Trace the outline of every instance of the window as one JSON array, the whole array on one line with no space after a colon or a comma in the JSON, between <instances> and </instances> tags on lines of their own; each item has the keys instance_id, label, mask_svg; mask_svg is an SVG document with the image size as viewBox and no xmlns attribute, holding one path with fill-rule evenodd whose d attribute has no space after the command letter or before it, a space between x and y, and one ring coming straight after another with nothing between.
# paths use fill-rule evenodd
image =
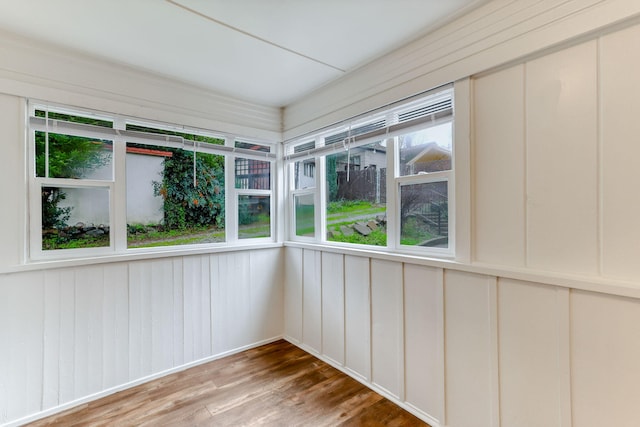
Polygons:
<instances>
[{"instance_id":1,"label":"window","mask_svg":"<svg viewBox=\"0 0 640 427\"><path fill-rule=\"evenodd\" d=\"M285 147L286 159L289 163L291 207L295 227L291 228L290 237L295 240L313 239L318 242L365 245L375 248L387 248L449 256L454 253L449 241L449 231L452 227L449 212L454 199L452 195L454 166L453 147L453 89L450 87L369 115L308 136L312 141L297 140L289 142ZM307 179L310 164L322 166L313 182L320 182L320 186L312 185Z\"/></svg>"},{"instance_id":2,"label":"window","mask_svg":"<svg viewBox=\"0 0 640 427\"><path fill-rule=\"evenodd\" d=\"M147 123L100 113L34 103L30 105L30 250L32 258L82 256L90 254L117 253L130 249L201 244L216 244L251 238L263 239L272 237L271 168L275 158L271 144L259 141L237 140L232 136L158 123Z\"/></svg>"},{"instance_id":3,"label":"window","mask_svg":"<svg viewBox=\"0 0 640 427\"><path fill-rule=\"evenodd\" d=\"M226 142L223 138L207 135L131 123L127 123L126 130L148 134L173 136L183 140L202 144L193 148L143 144L126 141L126 196L127 218L127 248L133 248L218 243L225 241L225 195L224 176L225 156L208 152L207 145L222 146Z\"/></svg>"}]
</instances>

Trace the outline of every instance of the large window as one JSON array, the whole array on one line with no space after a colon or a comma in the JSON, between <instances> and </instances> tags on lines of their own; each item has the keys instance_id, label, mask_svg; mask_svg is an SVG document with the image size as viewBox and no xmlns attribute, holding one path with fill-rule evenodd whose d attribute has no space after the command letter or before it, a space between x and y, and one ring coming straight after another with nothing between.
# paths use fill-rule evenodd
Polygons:
<instances>
[{"instance_id":1,"label":"large window","mask_svg":"<svg viewBox=\"0 0 640 427\"><path fill-rule=\"evenodd\" d=\"M111 252L116 253L132 249L166 246L217 244L250 238L264 239L273 237L271 168L275 158L271 144L259 141L237 140L232 136L158 123L147 123L83 111L34 104L30 106L31 164L30 170L31 258L70 256Z\"/></svg>"},{"instance_id":2,"label":"large window","mask_svg":"<svg viewBox=\"0 0 640 427\"><path fill-rule=\"evenodd\" d=\"M308 136L304 139L289 142L285 148L290 178L291 211L295 226L290 231L290 238L337 244L352 244L444 255L453 255L453 248L449 240L449 231L454 227L451 220L454 161L453 152L453 90L449 88L410 101ZM308 173L317 164L322 166L319 176L309 181Z\"/></svg>"}]
</instances>

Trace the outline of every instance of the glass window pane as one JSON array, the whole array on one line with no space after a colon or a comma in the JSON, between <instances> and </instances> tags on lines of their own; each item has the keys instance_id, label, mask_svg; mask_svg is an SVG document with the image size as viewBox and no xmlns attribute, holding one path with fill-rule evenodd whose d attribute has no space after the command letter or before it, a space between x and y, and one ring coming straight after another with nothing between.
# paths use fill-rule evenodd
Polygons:
<instances>
[{"instance_id":1,"label":"glass window pane","mask_svg":"<svg viewBox=\"0 0 640 427\"><path fill-rule=\"evenodd\" d=\"M128 123L126 126L126 130L135 131L165 135L177 136L189 141L194 141L203 142L216 145L224 145L225 142L223 138L207 135L198 134L183 132L175 130L167 129L154 128L142 125Z\"/></svg>"},{"instance_id":2,"label":"glass window pane","mask_svg":"<svg viewBox=\"0 0 640 427\"><path fill-rule=\"evenodd\" d=\"M341 242L386 246L386 145L383 141L354 148L347 152L326 156L327 202L327 240Z\"/></svg>"},{"instance_id":3,"label":"glass window pane","mask_svg":"<svg viewBox=\"0 0 640 427\"><path fill-rule=\"evenodd\" d=\"M252 195L240 195L238 199L238 239L255 238L270 237L271 233L270 220L270 196Z\"/></svg>"},{"instance_id":4,"label":"glass window pane","mask_svg":"<svg viewBox=\"0 0 640 427\"><path fill-rule=\"evenodd\" d=\"M235 143L235 147L237 148L246 149L259 152L264 152L269 153L271 150L270 146L261 144L245 142L241 141L236 141Z\"/></svg>"},{"instance_id":5,"label":"glass window pane","mask_svg":"<svg viewBox=\"0 0 640 427\"><path fill-rule=\"evenodd\" d=\"M113 147L112 141L66 135L35 131L36 152L35 167L37 177L109 180L113 178L112 159ZM48 160L48 177L47 174L47 158Z\"/></svg>"},{"instance_id":6,"label":"glass window pane","mask_svg":"<svg viewBox=\"0 0 640 427\"><path fill-rule=\"evenodd\" d=\"M88 115L84 116L77 115L37 109L35 109L35 117L47 118L51 120L55 120L62 121L85 124L102 127L111 128L113 127L113 121L95 116Z\"/></svg>"},{"instance_id":7,"label":"glass window pane","mask_svg":"<svg viewBox=\"0 0 640 427\"><path fill-rule=\"evenodd\" d=\"M316 165L315 158L305 160L296 162L292 165L294 173L294 184L296 191L297 189L314 188L315 186L315 178L316 170L315 172Z\"/></svg>"},{"instance_id":8,"label":"glass window pane","mask_svg":"<svg viewBox=\"0 0 640 427\"><path fill-rule=\"evenodd\" d=\"M240 189L270 189L270 175L271 163L267 161L256 160L243 158L236 158L235 163L235 188Z\"/></svg>"},{"instance_id":9,"label":"glass window pane","mask_svg":"<svg viewBox=\"0 0 640 427\"><path fill-rule=\"evenodd\" d=\"M194 182L194 151L137 144L127 144L126 165L128 248L182 245L223 242L225 238L224 217L225 208L224 175L224 156L196 152L196 174Z\"/></svg>"},{"instance_id":10,"label":"glass window pane","mask_svg":"<svg viewBox=\"0 0 640 427\"><path fill-rule=\"evenodd\" d=\"M315 224L314 220L315 216L314 195L312 194L307 194L301 195L294 196L295 206L296 236L303 236L314 237L315 233Z\"/></svg>"},{"instance_id":11,"label":"glass window pane","mask_svg":"<svg viewBox=\"0 0 640 427\"><path fill-rule=\"evenodd\" d=\"M100 247L106 247L110 246L109 203L109 189L103 188L76 188L42 187L41 191L42 203L42 250L49 250Z\"/></svg>"},{"instance_id":12,"label":"glass window pane","mask_svg":"<svg viewBox=\"0 0 640 427\"><path fill-rule=\"evenodd\" d=\"M405 185L400 187L401 209L401 230L400 243L403 245L448 248L448 185L447 181L428 183Z\"/></svg>"},{"instance_id":13,"label":"glass window pane","mask_svg":"<svg viewBox=\"0 0 640 427\"><path fill-rule=\"evenodd\" d=\"M452 123L448 122L441 125L435 126L399 137L399 176L411 175L431 172L451 170L452 164Z\"/></svg>"}]
</instances>

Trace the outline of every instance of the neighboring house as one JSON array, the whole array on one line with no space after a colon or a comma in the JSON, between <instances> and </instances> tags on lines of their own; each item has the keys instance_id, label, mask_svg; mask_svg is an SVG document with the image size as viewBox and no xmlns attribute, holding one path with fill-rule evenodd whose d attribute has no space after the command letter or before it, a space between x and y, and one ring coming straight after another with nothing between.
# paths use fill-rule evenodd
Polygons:
<instances>
[{"instance_id":1,"label":"neighboring house","mask_svg":"<svg viewBox=\"0 0 640 427\"><path fill-rule=\"evenodd\" d=\"M409 159L405 164L404 174L409 175L416 174L422 172L433 172L447 170L451 170L451 162L452 158L450 150L437 144L436 142L431 142L414 147L408 151L413 151L414 153L418 150L421 150L411 157L410 153L404 157Z\"/></svg>"}]
</instances>

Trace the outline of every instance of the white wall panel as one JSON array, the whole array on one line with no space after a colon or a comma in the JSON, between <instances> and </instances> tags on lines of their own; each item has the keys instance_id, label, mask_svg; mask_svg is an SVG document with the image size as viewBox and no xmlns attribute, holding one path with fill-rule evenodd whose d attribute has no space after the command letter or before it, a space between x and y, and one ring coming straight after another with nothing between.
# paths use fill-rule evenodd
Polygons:
<instances>
[{"instance_id":1,"label":"white wall panel","mask_svg":"<svg viewBox=\"0 0 640 427\"><path fill-rule=\"evenodd\" d=\"M171 262L172 266L173 296L173 310L172 314L173 322L173 335L174 339L173 358L175 365L179 366L185 363L185 328L184 324L185 320L185 310L187 309L184 304L183 262L183 258L174 258Z\"/></svg>"},{"instance_id":2,"label":"white wall panel","mask_svg":"<svg viewBox=\"0 0 640 427\"><path fill-rule=\"evenodd\" d=\"M302 309L303 305L302 296L302 287L303 279L302 272L303 266L302 257L303 249L287 247L284 252L285 254L285 289L284 294L285 310L284 314L285 328L285 335L296 342L302 342Z\"/></svg>"},{"instance_id":3,"label":"white wall panel","mask_svg":"<svg viewBox=\"0 0 640 427\"><path fill-rule=\"evenodd\" d=\"M498 298L500 358L500 397L501 421L503 426L547 426L570 427L569 360L568 346L560 345L569 341L569 305L568 290L538 284L501 279L499 283Z\"/></svg>"},{"instance_id":4,"label":"white wall panel","mask_svg":"<svg viewBox=\"0 0 640 427\"><path fill-rule=\"evenodd\" d=\"M211 256L212 291L211 302L212 306L213 348L213 353L220 353L239 347L243 338L251 329L251 290L249 257L248 253L233 252ZM233 288L228 287L228 283L233 283ZM234 326L229 328L229 322Z\"/></svg>"},{"instance_id":5,"label":"white wall panel","mask_svg":"<svg viewBox=\"0 0 640 427\"><path fill-rule=\"evenodd\" d=\"M403 287L402 264L395 262L379 260L371 260L371 320L372 382L398 398L404 398L404 377L403 373L404 365L403 336Z\"/></svg>"},{"instance_id":6,"label":"white wall panel","mask_svg":"<svg viewBox=\"0 0 640 427\"><path fill-rule=\"evenodd\" d=\"M405 380L405 401L441 424L444 420L444 384L443 287L443 269L404 264L404 322Z\"/></svg>"},{"instance_id":7,"label":"white wall panel","mask_svg":"<svg viewBox=\"0 0 640 427\"><path fill-rule=\"evenodd\" d=\"M345 364L348 369L364 379L371 380L371 326L370 321L371 317L370 296L370 262L368 258L346 255L344 260L345 278Z\"/></svg>"},{"instance_id":8,"label":"white wall panel","mask_svg":"<svg viewBox=\"0 0 640 427\"><path fill-rule=\"evenodd\" d=\"M75 273L75 320L76 324L74 340L75 344L74 377L75 393L76 397L84 396L98 392L102 389L104 345L102 339L104 324L102 309L103 305L103 297L104 279L102 266L78 268Z\"/></svg>"},{"instance_id":9,"label":"white wall panel","mask_svg":"<svg viewBox=\"0 0 640 427\"><path fill-rule=\"evenodd\" d=\"M446 271L444 284L445 312L446 419L447 425L458 427L498 427L498 381L497 362L498 358L496 322L496 278L454 271Z\"/></svg>"},{"instance_id":10,"label":"white wall panel","mask_svg":"<svg viewBox=\"0 0 640 427\"><path fill-rule=\"evenodd\" d=\"M345 297L344 288L344 261L343 255L324 252L321 254L322 258L322 342L323 354L340 365L344 365L345 343L345 308L344 301Z\"/></svg>"},{"instance_id":11,"label":"white wall panel","mask_svg":"<svg viewBox=\"0 0 640 427\"><path fill-rule=\"evenodd\" d=\"M74 376L75 366L75 330L76 326L75 317L76 306L75 279L75 271L71 269L60 270L59 276L60 284L60 297L59 301L60 307L60 333L59 338L60 344L59 367L60 371L58 375L60 383L59 398L60 403L68 402L76 398ZM46 272L47 276L52 272ZM129 378L129 372L127 372L127 378ZM48 301L54 303L54 301Z\"/></svg>"},{"instance_id":12,"label":"white wall panel","mask_svg":"<svg viewBox=\"0 0 640 427\"><path fill-rule=\"evenodd\" d=\"M104 351L103 387L107 388L114 387L128 381L129 326L129 308L128 269L126 264L112 264L105 267L104 274L104 292L103 317L105 326L103 339ZM172 306L165 315L173 313Z\"/></svg>"},{"instance_id":13,"label":"white wall panel","mask_svg":"<svg viewBox=\"0 0 640 427\"><path fill-rule=\"evenodd\" d=\"M43 395L42 386L43 367L42 363L43 351L44 294L43 290L44 280L42 273L31 273L19 275L8 275L0 278L0 327L0 342L2 346L0 361L0 405L0 422L8 421L40 410Z\"/></svg>"},{"instance_id":14,"label":"white wall panel","mask_svg":"<svg viewBox=\"0 0 640 427\"><path fill-rule=\"evenodd\" d=\"M303 253L303 340L304 344L318 353L322 353L322 308L321 255L320 251L309 250L305 249Z\"/></svg>"},{"instance_id":15,"label":"white wall panel","mask_svg":"<svg viewBox=\"0 0 640 427\"><path fill-rule=\"evenodd\" d=\"M4 207L0 211L0 258L0 266L11 266L20 264L25 241L24 224L26 200L24 200L27 193L25 167L27 163L25 157L23 114L24 104L21 98L0 94L0 146L4 161L0 173L0 193L5 201Z\"/></svg>"},{"instance_id":16,"label":"white wall panel","mask_svg":"<svg viewBox=\"0 0 640 427\"><path fill-rule=\"evenodd\" d=\"M581 427L600 426L635 427L640 419L640 407L637 400L640 392L640 304L638 300L581 291L573 291L571 297L571 321L572 345L571 349L572 375L572 410L574 425Z\"/></svg>"},{"instance_id":17,"label":"white wall panel","mask_svg":"<svg viewBox=\"0 0 640 427\"><path fill-rule=\"evenodd\" d=\"M151 267L151 271L150 280L144 284L150 288L151 299L150 300L150 309L147 314L147 318L151 343L150 350L150 362L151 372L159 372L168 369L174 366L173 357L173 347L174 343L173 336L173 316L167 315L173 312L173 277L172 264L163 260L156 260L150 263Z\"/></svg>"},{"instance_id":18,"label":"white wall panel","mask_svg":"<svg viewBox=\"0 0 640 427\"><path fill-rule=\"evenodd\" d=\"M527 250L528 266L544 270L598 274L598 138L596 42L592 41L551 54L527 63L526 78L527 197Z\"/></svg>"},{"instance_id":19,"label":"white wall panel","mask_svg":"<svg viewBox=\"0 0 640 427\"><path fill-rule=\"evenodd\" d=\"M640 198L636 197L637 185L640 180L640 169L637 162L640 157L640 145L636 142L640 131L640 103L640 85L638 81L638 71L640 67L640 51L629 47L640 45L640 25L602 37L600 53L602 134L603 224L603 275L634 280L640 279L640 265L637 261L640 255Z\"/></svg>"},{"instance_id":20,"label":"white wall panel","mask_svg":"<svg viewBox=\"0 0 640 427\"><path fill-rule=\"evenodd\" d=\"M280 336L283 334L283 317L284 313L283 296L283 250L278 248L250 252L250 275L251 291L250 300L251 328L249 336L256 342Z\"/></svg>"},{"instance_id":21,"label":"white wall panel","mask_svg":"<svg viewBox=\"0 0 640 427\"><path fill-rule=\"evenodd\" d=\"M211 294L210 283L210 274L209 255L184 257L183 275L185 318L185 362L195 361L211 354L211 313L210 298Z\"/></svg>"},{"instance_id":22,"label":"white wall panel","mask_svg":"<svg viewBox=\"0 0 640 427\"><path fill-rule=\"evenodd\" d=\"M474 246L475 260L488 263L515 266L524 266L525 260L525 165L524 124L525 120L524 107L524 65L518 65L480 78L474 81L474 103L475 142L473 147L474 159Z\"/></svg>"},{"instance_id":23,"label":"white wall panel","mask_svg":"<svg viewBox=\"0 0 640 427\"><path fill-rule=\"evenodd\" d=\"M225 352L257 344L281 335L283 330L282 249L261 250L101 264L0 275L0 406L0 424L51 411L125 385L181 366L187 363L216 356L211 347L212 319L218 319L217 331L227 331L229 336ZM226 298L211 302L212 287ZM223 269L211 268L222 264Z\"/></svg>"},{"instance_id":24,"label":"white wall panel","mask_svg":"<svg viewBox=\"0 0 640 427\"><path fill-rule=\"evenodd\" d=\"M129 266L129 326L129 340L130 344L129 361L129 379L133 379L148 375L151 371L151 333L150 335L151 323L150 313L151 307L151 280L152 262L148 261L142 261L133 263Z\"/></svg>"}]
</instances>

